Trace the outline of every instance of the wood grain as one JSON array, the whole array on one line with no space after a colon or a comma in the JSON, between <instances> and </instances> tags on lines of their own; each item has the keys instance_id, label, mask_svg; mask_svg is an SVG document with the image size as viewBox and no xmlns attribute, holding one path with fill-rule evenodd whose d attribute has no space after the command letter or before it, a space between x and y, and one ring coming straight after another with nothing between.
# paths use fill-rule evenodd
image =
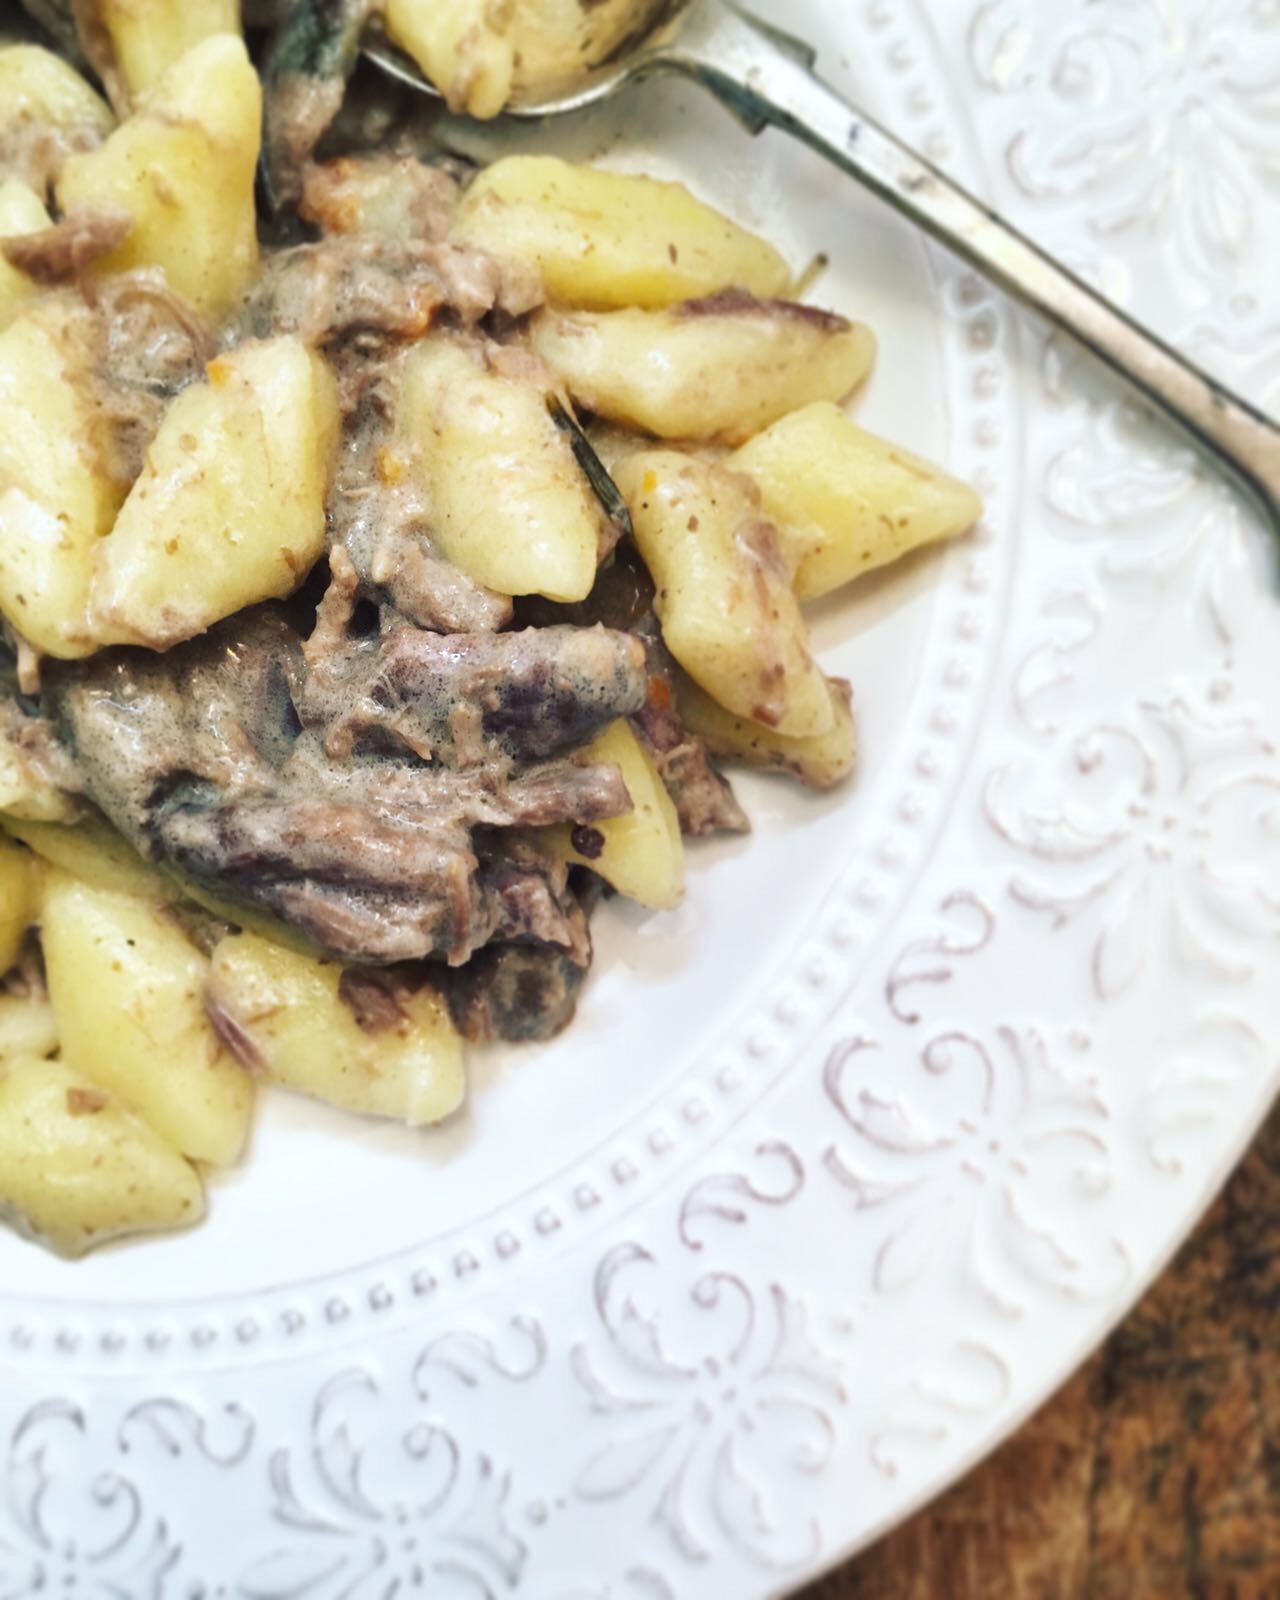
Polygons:
<instances>
[{"instance_id":1,"label":"wood grain","mask_svg":"<svg viewBox=\"0 0 1280 1600\"><path fill-rule=\"evenodd\" d=\"M1277 1108L1249 1156L1165 1276L1091 1362L1011 1441L940 1500L847 1567L803 1592L805 1600L1280 1600L1280 1114Z\"/></svg>"}]
</instances>

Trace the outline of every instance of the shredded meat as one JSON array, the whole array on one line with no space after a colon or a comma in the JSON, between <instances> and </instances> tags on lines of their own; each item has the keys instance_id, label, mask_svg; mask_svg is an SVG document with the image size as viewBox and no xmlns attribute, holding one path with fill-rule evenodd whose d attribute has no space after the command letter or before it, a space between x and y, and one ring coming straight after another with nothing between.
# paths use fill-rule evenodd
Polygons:
<instances>
[{"instance_id":1,"label":"shredded meat","mask_svg":"<svg viewBox=\"0 0 1280 1600\"><path fill-rule=\"evenodd\" d=\"M532 842L518 834L500 832L478 840L482 878L498 912L490 942L553 945L583 966L590 964L590 946L577 913L580 905L570 886L568 867L540 851Z\"/></svg>"},{"instance_id":2,"label":"shredded meat","mask_svg":"<svg viewBox=\"0 0 1280 1600\"><path fill-rule=\"evenodd\" d=\"M750 824L727 779L716 769L702 741L682 727L676 706L671 663L654 628L643 635L648 673L645 704L631 719L633 729L649 750L676 809L684 835L698 837L720 832L741 833L750 831Z\"/></svg>"},{"instance_id":3,"label":"shredded meat","mask_svg":"<svg viewBox=\"0 0 1280 1600\"><path fill-rule=\"evenodd\" d=\"M113 478L126 490L140 473L146 452L172 399L187 385L203 376L205 364L214 352L214 339L195 311L159 278L145 272L110 278L100 289L92 323L94 400L106 464Z\"/></svg>"},{"instance_id":4,"label":"shredded meat","mask_svg":"<svg viewBox=\"0 0 1280 1600\"><path fill-rule=\"evenodd\" d=\"M344 969L339 980L338 993L340 999L351 1012L361 1030L371 1034L403 1031L408 1019L395 986L386 973L378 969L348 967Z\"/></svg>"},{"instance_id":5,"label":"shredded meat","mask_svg":"<svg viewBox=\"0 0 1280 1600\"><path fill-rule=\"evenodd\" d=\"M250 1075L256 1077L265 1073L266 1063L253 1037L245 1026L211 990L206 990L203 996L203 1009L218 1039L231 1057Z\"/></svg>"},{"instance_id":6,"label":"shredded meat","mask_svg":"<svg viewBox=\"0 0 1280 1600\"><path fill-rule=\"evenodd\" d=\"M0 698L0 737L12 758L16 758L20 769L28 771L36 784L46 784L67 795L77 796L83 792L83 781L77 763L56 737L52 724L44 717L25 714L14 699Z\"/></svg>"},{"instance_id":7,"label":"shredded meat","mask_svg":"<svg viewBox=\"0 0 1280 1600\"><path fill-rule=\"evenodd\" d=\"M373 233L389 238L437 241L446 238L460 189L456 180L442 165L430 164L408 155L376 154L362 157L346 156L307 165L303 172L299 216L330 234Z\"/></svg>"},{"instance_id":8,"label":"shredded meat","mask_svg":"<svg viewBox=\"0 0 1280 1600\"><path fill-rule=\"evenodd\" d=\"M625 812L631 804L618 770L565 759L610 721L636 709L645 694L641 651L627 636L567 629L446 638L401 627L386 639L354 640L307 664L300 641L277 610L245 614L161 658L133 650L110 651L85 663L59 664L46 675L45 699L64 745L74 756L89 795L143 854L175 866L224 895L239 896L291 921L329 952L348 961L378 965L440 954L457 963L493 938L565 937L560 890L545 870L477 844L474 831L591 822Z\"/></svg>"},{"instance_id":9,"label":"shredded meat","mask_svg":"<svg viewBox=\"0 0 1280 1600\"><path fill-rule=\"evenodd\" d=\"M594 885L570 896L568 919L578 938L573 948L558 948L551 944L494 943L479 951L468 964L448 972L445 991L458 1030L471 1042L499 1038L527 1043L552 1038L572 1021L592 955L588 916L599 890Z\"/></svg>"},{"instance_id":10,"label":"shredded meat","mask_svg":"<svg viewBox=\"0 0 1280 1600\"><path fill-rule=\"evenodd\" d=\"M370 339L368 348L344 349L336 365L345 421L345 440L328 504L330 540L334 557L340 547L363 590L416 625L443 633L466 633L498 630L511 620L512 601L476 583L432 549L429 509L412 473L388 470L399 379L399 350Z\"/></svg>"},{"instance_id":11,"label":"shredded meat","mask_svg":"<svg viewBox=\"0 0 1280 1600\"><path fill-rule=\"evenodd\" d=\"M408 498L391 491L382 499L377 535L367 573L373 586L385 595L395 610L419 626L444 634L495 631L507 625L512 615L512 600L480 585L432 550L425 517L416 503L406 504Z\"/></svg>"},{"instance_id":12,"label":"shredded meat","mask_svg":"<svg viewBox=\"0 0 1280 1600\"><path fill-rule=\"evenodd\" d=\"M644 651L636 639L602 629L546 628L509 633L443 636L400 626L383 639L358 640L316 662L294 692L294 702L304 727L322 729L326 754L341 759L379 734L375 747L399 744L425 760L437 760L461 772L492 762L496 751L511 762L535 762L582 745L625 706L634 709L643 689Z\"/></svg>"},{"instance_id":13,"label":"shredded meat","mask_svg":"<svg viewBox=\"0 0 1280 1600\"><path fill-rule=\"evenodd\" d=\"M425 335L446 299L444 287L429 258L430 245L396 243L365 236L349 236L283 249L267 260L234 336L295 333L311 344L326 345L364 330L408 341Z\"/></svg>"},{"instance_id":14,"label":"shredded meat","mask_svg":"<svg viewBox=\"0 0 1280 1600\"><path fill-rule=\"evenodd\" d=\"M613 559L601 568L591 595L583 602L567 606L539 600L521 602L519 619L544 627L567 624L581 629L597 625L627 631L641 642L645 655L646 691L643 705L631 716L632 728L650 753L677 810L683 833L694 838L720 832L743 833L751 827L727 780L715 766L703 742L681 724L676 701L673 664L663 645L653 609L653 583L630 545L623 545Z\"/></svg>"},{"instance_id":15,"label":"shredded meat","mask_svg":"<svg viewBox=\"0 0 1280 1600\"><path fill-rule=\"evenodd\" d=\"M89 294L88 269L95 261L119 246L133 229L132 213L108 203L72 206L57 223L38 232L0 240L0 251L9 264L42 285L73 281Z\"/></svg>"},{"instance_id":16,"label":"shredded meat","mask_svg":"<svg viewBox=\"0 0 1280 1600\"><path fill-rule=\"evenodd\" d=\"M279 251L267 260L234 335L292 332L313 344L330 345L359 332L372 332L400 340L414 340L426 334L443 308L470 326L495 309L517 318L535 307L542 295L525 270L502 267L480 252L451 243L388 239L365 233L331 237Z\"/></svg>"},{"instance_id":17,"label":"shredded meat","mask_svg":"<svg viewBox=\"0 0 1280 1600\"><path fill-rule=\"evenodd\" d=\"M345 86L341 79L319 79L292 72L281 77L275 85L267 107L265 138L268 168L273 175L273 197L278 204L296 201L302 192L301 175L308 159L340 111Z\"/></svg>"}]
</instances>

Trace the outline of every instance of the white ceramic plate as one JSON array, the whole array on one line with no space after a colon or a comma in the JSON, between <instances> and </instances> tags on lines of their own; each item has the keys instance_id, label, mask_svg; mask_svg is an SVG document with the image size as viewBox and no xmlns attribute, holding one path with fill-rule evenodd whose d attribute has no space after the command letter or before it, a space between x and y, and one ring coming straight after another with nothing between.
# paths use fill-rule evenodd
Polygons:
<instances>
[{"instance_id":1,"label":"white ceramic plate","mask_svg":"<svg viewBox=\"0 0 1280 1600\"><path fill-rule=\"evenodd\" d=\"M771 136L755 143L692 93L656 88L546 144L679 176L781 241L796 262L829 252L823 298L876 324L883 350L859 417L977 481L990 510L975 536L823 606L816 623L825 661L855 678L864 754L856 787L827 800L744 779L755 837L694 852L688 907L671 917L608 907L580 1023L555 1047L478 1058L468 1116L429 1137L360 1124L283 1096L269 1101L245 1169L217 1187L202 1231L66 1264L0 1236L0 1592L262 1600L517 1596L538 1600L748 1600L786 1590L907 1514L1005 1434L1087 1354L1183 1238L1273 1099L1280 1065L1280 605L1267 541L1224 488L1083 365L814 161ZM1267 9L1239 0L1061 8L1040 0L777 0L763 9L819 42L828 74L1258 399L1280 378L1280 292L1275 283L1280 46Z\"/></svg>"}]
</instances>

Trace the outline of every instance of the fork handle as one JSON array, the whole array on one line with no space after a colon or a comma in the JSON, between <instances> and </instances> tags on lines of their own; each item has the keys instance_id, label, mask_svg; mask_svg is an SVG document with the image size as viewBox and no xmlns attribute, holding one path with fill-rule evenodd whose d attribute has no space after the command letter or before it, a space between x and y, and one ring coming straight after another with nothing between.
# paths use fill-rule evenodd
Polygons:
<instances>
[{"instance_id":1,"label":"fork handle","mask_svg":"<svg viewBox=\"0 0 1280 1600\"><path fill-rule=\"evenodd\" d=\"M798 41L740 13L725 0L703 0L678 38L654 54L653 66L678 72L708 88L753 131L772 125L799 139L880 196L1002 289L1075 338L1129 383L1233 474L1263 510L1274 531L1280 535L1280 427L1113 305L887 130L849 104L813 73L814 52Z\"/></svg>"}]
</instances>

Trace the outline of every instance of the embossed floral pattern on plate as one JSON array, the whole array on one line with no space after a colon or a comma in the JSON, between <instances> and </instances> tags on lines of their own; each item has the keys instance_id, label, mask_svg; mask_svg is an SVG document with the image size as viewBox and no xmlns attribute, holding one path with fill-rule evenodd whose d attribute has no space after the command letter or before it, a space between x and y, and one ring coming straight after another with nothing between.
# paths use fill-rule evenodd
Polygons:
<instances>
[{"instance_id":1,"label":"embossed floral pattern on plate","mask_svg":"<svg viewBox=\"0 0 1280 1600\"><path fill-rule=\"evenodd\" d=\"M397 1253L370 1242L366 1261L201 1301L64 1302L0 1295L0 1593L155 1596L162 1600L332 1600L420 1594L563 1600L748 1600L781 1593L899 1519L1001 1438L1082 1359L1167 1259L1244 1146L1280 1084L1280 622L1274 549L1215 476L1064 345L1016 318L984 287L935 255L934 347L918 359L947 383L953 465L978 477L991 509L981 529L927 574L937 597L904 725L864 778L876 806L825 873L813 917L693 1065L553 1178ZM823 41L825 67L1091 275L1266 404L1280 394L1278 23L1274 0L1097 0L1067 8L1026 0L797 0L786 14ZM725 134L724 164L774 158ZM786 181L819 182L800 157Z\"/></svg>"}]
</instances>

